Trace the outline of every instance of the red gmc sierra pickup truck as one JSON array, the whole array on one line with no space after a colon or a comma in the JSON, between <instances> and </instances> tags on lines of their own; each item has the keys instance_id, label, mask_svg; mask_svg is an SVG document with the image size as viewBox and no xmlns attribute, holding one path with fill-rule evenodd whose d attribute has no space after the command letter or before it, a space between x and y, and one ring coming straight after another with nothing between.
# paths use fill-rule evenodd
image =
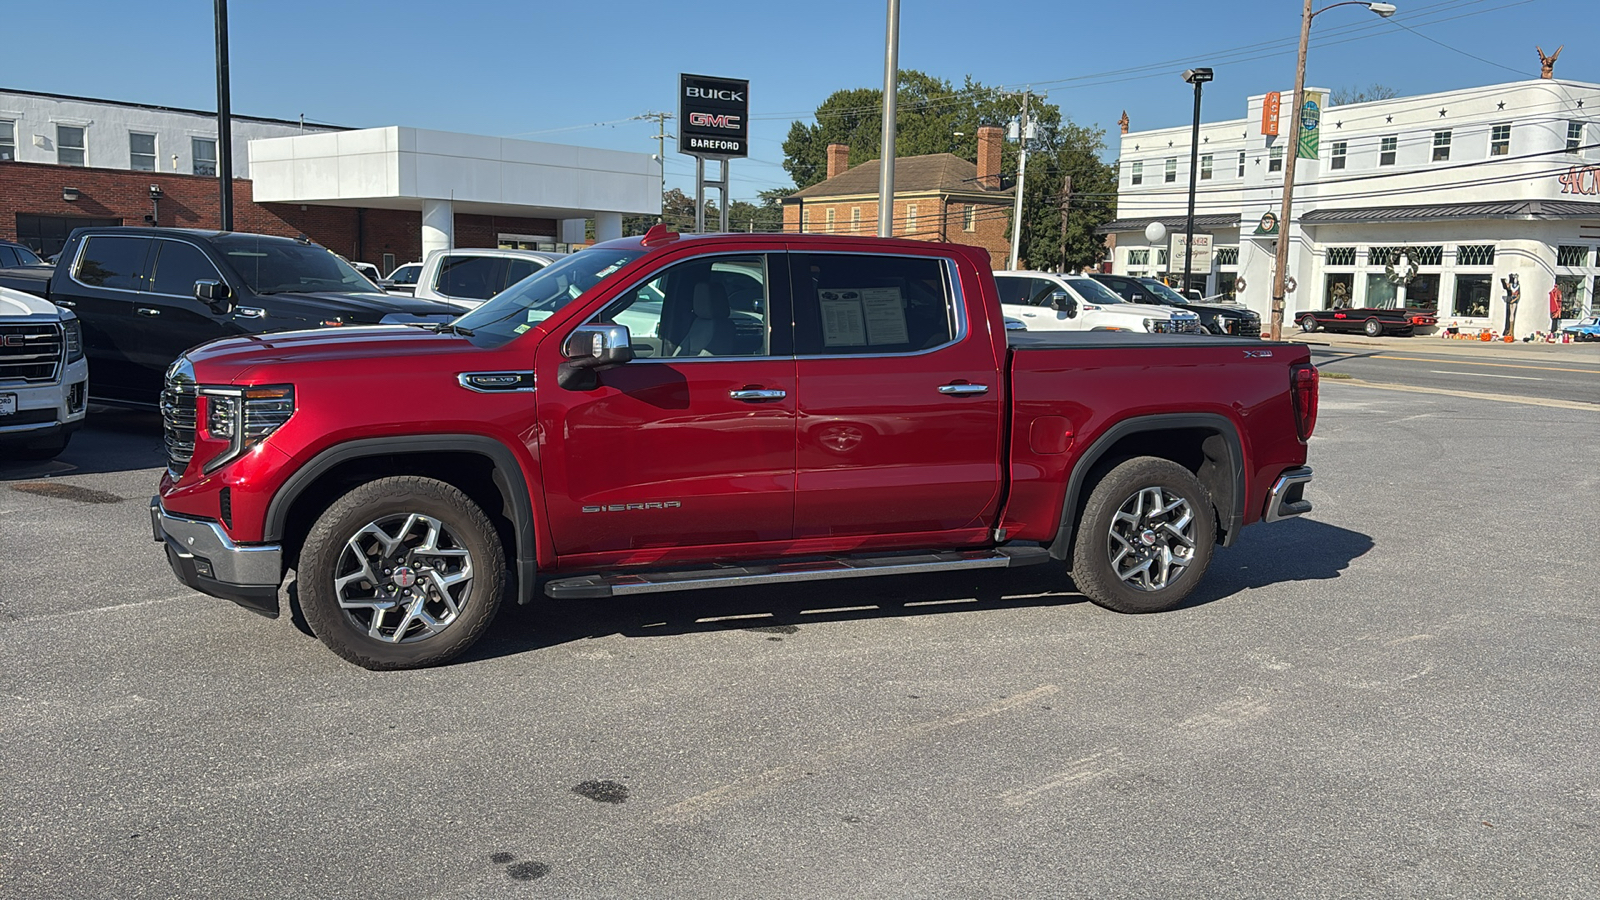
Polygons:
<instances>
[{"instance_id":1,"label":"red gmc sierra pickup truck","mask_svg":"<svg viewBox=\"0 0 1600 900\"><path fill-rule=\"evenodd\" d=\"M281 581L293 568L306 621L332 651L369 669L441 664L472 645L506 597L599 598L635 593L1039 564L1057 565L1089 599L1118 612L1152 612L1179 604L1203 577L1217 543L1232 543L1244 526L1306 513L1307 444L1316 420L1318 377L1304 346L1201 335L1007 332L986 253L963 245L818 235L677 235L658 227L645 236L604 243L556 262L450 324L253 335L214 341L187 352L168 370L162 405L169 465L150 508L153 530L178 578L195 589L277 617Z\"/></svg>"}]
</instances>

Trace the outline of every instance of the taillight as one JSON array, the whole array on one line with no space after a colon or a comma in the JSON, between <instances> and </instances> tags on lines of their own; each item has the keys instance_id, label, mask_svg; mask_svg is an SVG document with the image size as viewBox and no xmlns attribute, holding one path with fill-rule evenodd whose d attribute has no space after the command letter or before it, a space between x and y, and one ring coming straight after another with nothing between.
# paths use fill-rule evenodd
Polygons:
<instances>
[{"instance_id":1,"label":"taillight","mask_svg":"<svg viewBox=\"0 0 1600 900\"><path fill-rule=\"evenodd\" d=\"M1291 387L1295 410L1297 431L1301 440L1308 440L1314 432L1318 413L1320 371L1313 365L1299 365L1292 368Z\"/></svg>"}]
</instances>

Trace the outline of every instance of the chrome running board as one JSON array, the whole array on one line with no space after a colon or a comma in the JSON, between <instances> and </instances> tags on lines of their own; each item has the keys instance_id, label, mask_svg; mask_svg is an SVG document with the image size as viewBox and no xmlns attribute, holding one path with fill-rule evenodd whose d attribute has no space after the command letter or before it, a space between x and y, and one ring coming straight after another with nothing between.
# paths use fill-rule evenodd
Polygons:
<instances>
[{"instance_id":1,"label":"chrome running board","mask_svg":"<svg viewBox=\"0 0 1600 900\"><path fill-rule=\"evenodd\" d=\"M800 561L703 567L688 570L586 575L552 580L543 585L546 595L555 599L593 599L651 593L802 582L889 575L901 575L960 570L1017 567L1050 562L1048 548L1028 545L983 550L919 552L861 557L844 556Z\"/></svg>"}]
</instances>

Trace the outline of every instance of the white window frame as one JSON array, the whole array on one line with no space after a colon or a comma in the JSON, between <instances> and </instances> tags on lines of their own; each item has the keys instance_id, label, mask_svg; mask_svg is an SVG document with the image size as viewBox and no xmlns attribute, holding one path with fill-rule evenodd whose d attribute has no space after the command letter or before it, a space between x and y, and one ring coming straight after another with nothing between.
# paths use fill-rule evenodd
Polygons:
<instances>
[{"instance_id":1,"label":"white window frame","mask_svg":"<svg viewBox=\"0 0 1600 900\"><path fill-rule=\"evenodd\" d=\"M0 119L0 126L8 126L10 130L9 140L0 137L0 154L0 160L17 160L16 139L16 121L10 118Z\"/></svg>"},{"instance_id":2,"label":"white window frame","mask_svg":"<svg viewBox=\"0 0 1600 900\"><path fill-rule=\"evenodd\" d=\"M1345 170L1348 163L1348 141L1338 141L1330 144L1330 170Z\"/></svg>"},{"instance_id":3,"label":"white window frame","mask_svg":"<svg viewBox=\"0 0 1600 900\"><path fill-rule=\"evenodd\" d=\"M85 125L56 122L55 127L55 137L57 160L58 165L74 167L86 167L88 163L87 142L87 126ZM79 132L81 143L75 146L69 147L62 140L62 129L75 129ZM71 150L77 152L80 156L79 162L71 163L62 161L62 155L64 150Z\"/></svg>"},{"instance_id":4,"label":"white window frame","mask_svg":"<svg viewBox=\"0 0 1600 900\"><path fill-rule=\"evenodd\" d=\"M1133 161L1131 164L1130 181L1131 185L1136 186L1142 185L1143 179L1143 161Z\"/></svg>"},{"instance_id":5,"label":"white window frame","mask_svg":"<svg viewBox=\"0 0 1600 900\"><path fill-rule=\"evenodd\" d=\"M1175 183L1177 179L1177 158L1167 158L1164 163L1163 178L1163 183Z\"/></svg>"},{"instance_id":6,"label":"white window frame","mask_svg":"<svg viewBox=\"0 0 1600 900\"><path fill-rule=\"evenodd\" d=\"M905 234L909 236L915 233L917 229L918 219L918 208L916 204L907 204L906 211L906 225Z\"/></svg>"},{"instance_id":7,"label":"white window frame","mask_svg":"<svg viewBox=\"0 0 1600 900\"><path fill-rule=\"evenodd\" d=\"M1246 167L1247 155L1246 151L1242 150L1238 152L1237 169L1237 177L1242 178L1246 175Z\"/></svg>"},{"instance_id":8,"label":"white window frame","mask_svg":"<svg viewBox=\"0 0 1600 900\"><path fill-rule=\"evenodd\" d=\"M156 172L160 170L159 138L157 133L134 131L128 131L129 139L130 170ZM151 169L138 169L135 164L135 158L141 154L134 153L133 142L135 137L150 137L152 150L148 155L151 163Z\"/></svg>"},{"instance_id":9,"label":"white window frame","mask_svg":"<svg viewBox=\"0 0 1600 900\"><path fill-rule=\"evenodd\" d=\"M963 215L963 231L968 233L976 231L976 218L977 204L969 203L965 207Z\"/></svg>"},{"instance_id":10,"label":"white window frame","mask_svg":"<svg viewBox=\"0 0 1600 900\"><path fill-rule=\"evenodd\" d=\"M1500 123L1491 126L1489 157L1506 156L1510 153L1511 123Z\"/></svg>"},{"instance_id":11,"label":"white window frame","mask_svg":"<svg viewBox=\"0 0 1600 900\"><path fill-rule=\"evenodd\" d=\"M834 207L828 207L825 212L825 233L832 234L835 230L836 213Z\"/></svg>"},{"instance_id":12,"label":"white window frame","mask_svg":"<svg viewBox=\"0 0 1600 900\"><path fill-rule=\"evenodd\" d=\"M859 207L852 207L850 220L851 224L851 233L860 233L861 212Z\"/></svg>"},{"instance_id":13,"label":"white window frame","mask_svg":"<svg viewBox=\"0 0 1600 900\"><path fill-rule=\"evenodd\" d=\"M1579 153L1583 143L1583 137L1585 122L1570 119L1567 124L1567 132L1565 144L1566 153L1575 154Z\"/></svg>"},{"instance_id":14,"label":"white window frame","mask_svg":"<svg viewBox=\"0 0 1600 900\"><path fill-rule=\"evenodd\" d=\"M1394 166L1397 161L1398 135L1386 135L1380 137L1379 166ZM1387 162L1384 158L1387 153Z\"/></svg>"},{"instance_id":15,"label":"white window frame","mask_svg":"<svg viewBox=\"0 0 1600 900\"><path fill-rule=\"evenodd\" d=\"M1200 167L1199 180L1212 180L1214 169L1214 156L1209 154L1201 156L1200 161Z\"/></svg>"},{"instance_id":16,"label":"white window frame","mask_svg":"<svg viewBox=\"0 0 1600 900\"><path fill-rule=\"evenodd\" d=\"M1269 148L1268 163L1268 174L1283 172L1285 153L1285 146L1281 144Z\"/></svg>"},{"instance_id":17,"label":"white window frame","mask_svg":"<svg viewBox=\"0 0 1600 900\"><path fill-rule=\"evenodd\" d=\"M1452 139L1452 130L1433 131L1431 162L1448 162L1450 158L1450 151Z\"/></svg>"},{"instance_id":18,"label":"white window frame","mask_svg":"<svg viewBox=\"0 0 1600 900\"><path fill-rule=\"evenodd\" d=\"M207 177L218 177L219 173L218 144L218 139L213 137L191 136L191 173ZM196 151L203 141L211 143L212 156L209 160L212 170L209 174L198 170L201 158Z\"/></svg>"}]
</instances>

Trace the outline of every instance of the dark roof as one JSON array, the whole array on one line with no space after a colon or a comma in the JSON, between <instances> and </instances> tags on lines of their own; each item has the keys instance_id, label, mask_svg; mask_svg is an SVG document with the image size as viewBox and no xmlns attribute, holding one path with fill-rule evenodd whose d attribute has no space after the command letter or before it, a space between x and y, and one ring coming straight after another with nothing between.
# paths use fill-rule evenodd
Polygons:
<instances>
[{"instance_id":1,"label":"dark roof","mask_svg":"<svg viewBox=\"0 0 1600 900\"><path fill-rule=\"evenodd\" d=\"M1303 214L1299 220L1305 225L1346 223L1379 223L1479 219L1509 219L1513 218L1548 219L1600 218L1600 204L1577 201L1532 199L1526 200L1498 201L1410 206L1318 210Z\"/></svg>"},{"instance_id":2,"label":"dark roof","mask_svg":"<svg viewBox=\"0 0 1600 900\"><path fill-rule=\"evenodd\" d=\"M1151 222L1159 221L1172 233L1186 228L1187 216L1179 216L1150 217L1117 219L1096 227L1096 233L1101 234L1117 232L1142 232ZM1195 228L1230 228L1239 226L1240 218L1238 214L1195 215Z\"/></svg>"},{"instance_id":3,"label":"dark roof","mask_svg":"<svg viewBox=\"0 0 1600 900\"><path fill-rule=\"evenodd\" d=\"M897 158L894 167L895 194L933 192L990 194L998 199L1012 196L1012 190L985 189L977 180L976 164L949 153L940 153L921 156ZM880 160L871 160L833 177L789 195L784 201L827 197L876 194L879 188Z\"/></svg>"},{"instance_id":4,"label":"dark roof","mask_svg":"<svg viewBox=\"0 0 1600 900\"><path fill-rule=\"evenodd\" d=\"M0 94L6 93L59 100L110 105L124 107L214 117L218 114L215 110L198 110L100 98L94 98L0 87ZM251 116L236 114L230 114L231 119L287 125L300 125L302 121ZM341 126L307 120L303 124L325 129L348 130L347 126Z\"/></svg>"}]
</instances>

